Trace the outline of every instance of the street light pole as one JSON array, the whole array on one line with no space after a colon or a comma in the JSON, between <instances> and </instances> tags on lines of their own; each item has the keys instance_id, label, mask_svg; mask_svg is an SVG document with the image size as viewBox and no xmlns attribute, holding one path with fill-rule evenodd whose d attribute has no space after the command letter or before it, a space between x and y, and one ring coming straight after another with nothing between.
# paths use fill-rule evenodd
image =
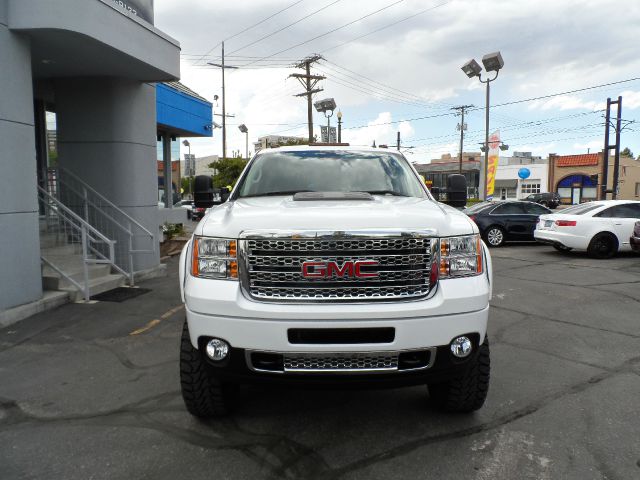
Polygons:
<instances>
[{"instance_id":1,"label":"street light pole","mask_svg":"<svg viewBox=\"0 0 640 480\"><path fill-rule=\"evenodd\" d=\"M337 132L338 139L338 143L342 143L341 135L342 121L342 113L340 110L337 112L338 128L338 134Z\"/></svg>"},{"instance_id":2,"label":"street light pole","mask_svg":"<svg viewBox=\"0 0 640 480\"><path fill-rule=\"evenodd\" d=\"M491 72L495 72L495 77L484 80L481 78L482 67L473 59L467 62L462 68L464 72L469 78L478 77L479 81L486 84L485 126L485 150L484 161L480 171L481 177L479 183L479 195L482 200L486 200L487 174L489 155L489 120L490 98L490 83L498 77L500 69L505 65L500 52L495 52L483 56L482 61L487 73Z\"/></svg>"},{"instance_id":3,"label":"street light pole","mask_svg":"<svg viewBox=\"0 0 640 480\"><path fill-rule=\"evenodd\" d=\"M242 124L238 126L238 127L241 132L246 134L246 156L247 160L249 160L248 149L248 129L245 124Z\"/></svg>"},{"instance_id":4,"label":"street light pole","mask_svg":"<svg viewBox=\"0 0 640 480\"><path fill-rule=\"evenodd\" d=\"M189 192L193 199L193 176L195 172L195 163L194 161L193 166L191 169L192 161L191 154L191 150L190 148L191 146L189 141L185 139L185 140L181 143L188 148L188 157L189 161L184 163L189 166L188 177L189 175Z\"/></svg>"}]
</instances>

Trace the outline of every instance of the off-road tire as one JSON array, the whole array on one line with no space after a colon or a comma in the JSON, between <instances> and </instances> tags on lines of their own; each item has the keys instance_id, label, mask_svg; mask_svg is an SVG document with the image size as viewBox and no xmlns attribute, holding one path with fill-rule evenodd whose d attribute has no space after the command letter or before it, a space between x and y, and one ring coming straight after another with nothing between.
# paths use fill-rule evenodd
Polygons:
<instances>
[{"instance_id":1,"label":"off-road tire","mask_svg":"<svg viewBox=\"0 0 640 480\"><path fill-rule=\"evenodd\" d=\"M235 390L233 385L225 384L208 372L201 353L192 346L189 335L188 326L185 319L181 340L180 353L180 376L182 396L187 409L192 415L202 418L222 416L230 412Z\"/></svg>"},{"instance_id":2,"label":"off-road tire","mask_svg":"<svg viewBox=\"0 0 640 480\"><path fill-rule=\"evenodd\" d=\"M490 355L488 337L480 347L475 358L463 374L446 382L428 385L431 403L440 410L451 413L469 413L479 409L483 406L488 393L490 376Z\"/></svg>"},{"instance_id":3,"label":"off-road tire","mask_svg":"<svg viewBox=\"0 0 640 480\"><path fill-rule=\"evenodd\" d=\"M587 252L590 257L600 259L607 259L612 257L618 252L618 241L612 234L603 232L596 235L591 240L587 249Z\"/></svg>"},{"instance_id":4,"label":"off-road tire","mask_svg":"<svg viewBox=\"0 0 640 480\"><path fill-rule=\"evenodd\" d=\"M505 233L504 229L496 225L493 225L486 229L484 235L484 239L487 245L492 248L495 248L503 246L505 242ZM496 237L500 237L498 243L494 243L496 242ZM493 230L496 233L492 233Z\"/></svg>"}]
</instances>

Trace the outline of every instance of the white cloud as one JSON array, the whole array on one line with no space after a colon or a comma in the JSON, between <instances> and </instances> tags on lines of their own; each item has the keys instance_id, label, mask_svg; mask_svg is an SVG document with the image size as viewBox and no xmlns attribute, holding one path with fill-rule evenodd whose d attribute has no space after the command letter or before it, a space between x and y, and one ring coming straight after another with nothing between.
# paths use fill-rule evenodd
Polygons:
<instances>
[{"instance_id":1,"label":"white cloud","mask_svg":"<svg viewBox=\"0 0 640 480\"><path fill-rule=\"evenodd\" d=\"M640 108L640 91L625 90L620 94L623 98L622 105L623 103L623 113L625 108L631 109L635 109Z\"/></svg>"},{"instance_id":2,"label":"white cloud","mask_svg":"<svg viewBox=\"0 0 640 480\"><path fill-rule=\"evenodd\" d=\"M574 143L573 148L577 150L585 153L589 151L593 153L602 151L603 147L603 141L594 140L586 143Z\"/></svg>"},{"instance_id":3,"label":"white cloud","mask_svg":"<svg viewBox=\"0 0 640 480\"><path fill-rule=\"evenodd\" d=\"M545 110L564 110L583 109L595 111L596 110L600 110L606 108L606 102L586 101L579 97L568 95L564 95L545 100L533 101L528 108L532 110L536 109Z\"/></svg>"}]
</instances>

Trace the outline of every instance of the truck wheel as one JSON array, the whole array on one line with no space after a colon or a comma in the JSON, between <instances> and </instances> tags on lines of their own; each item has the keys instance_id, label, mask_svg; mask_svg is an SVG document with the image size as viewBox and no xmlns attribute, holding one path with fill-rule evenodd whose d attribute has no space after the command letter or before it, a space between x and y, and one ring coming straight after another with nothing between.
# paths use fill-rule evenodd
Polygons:
<instances>
[{"instance_id":1,"label":"truck wheel","mask_svg":"<svg viewBox=\"0 0 640 480\"><path fill-rule=\"evenodd\" d=\"M481 345L478 353L465 373L446 382L428 385L431 403L441 410L454 413L468 413L477 410L483 406L488 392L490 375L490 355L488 338L485 337L485 342Z\"/></svg>"},{"instance_id":2,"label":"truck wheel","mask_svg":"<svg viewBox=\"0 0 640 480\"><path fill-rule=\"evenodd\" d=\"M203 418L226 415L229 411L234 391L231 385L225 384L211 375L207 370L200 352L192 346L189 335L188 326L185 319L181 340L180 357L180 375L182 396L187 409L192 415Z\"/></svg>"}]
</instances>

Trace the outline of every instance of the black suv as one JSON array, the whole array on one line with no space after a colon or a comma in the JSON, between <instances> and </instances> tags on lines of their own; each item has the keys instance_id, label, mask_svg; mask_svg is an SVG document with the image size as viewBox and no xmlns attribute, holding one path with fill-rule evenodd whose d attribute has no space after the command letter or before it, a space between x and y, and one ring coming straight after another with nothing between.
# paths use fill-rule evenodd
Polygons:
<instances>
[{"instance_id":1,"label":"black suv","mask_svg":"<svg viewBox=\"0 0 640 480\"><path fill-rule=\"evenodd\" d=\"M546 193L537 193L531 194L523 200L534 202L552 209L555 209L560 203L560 198L558 194L554 192L550 192Z\"/></svg>"}]
</instances>

